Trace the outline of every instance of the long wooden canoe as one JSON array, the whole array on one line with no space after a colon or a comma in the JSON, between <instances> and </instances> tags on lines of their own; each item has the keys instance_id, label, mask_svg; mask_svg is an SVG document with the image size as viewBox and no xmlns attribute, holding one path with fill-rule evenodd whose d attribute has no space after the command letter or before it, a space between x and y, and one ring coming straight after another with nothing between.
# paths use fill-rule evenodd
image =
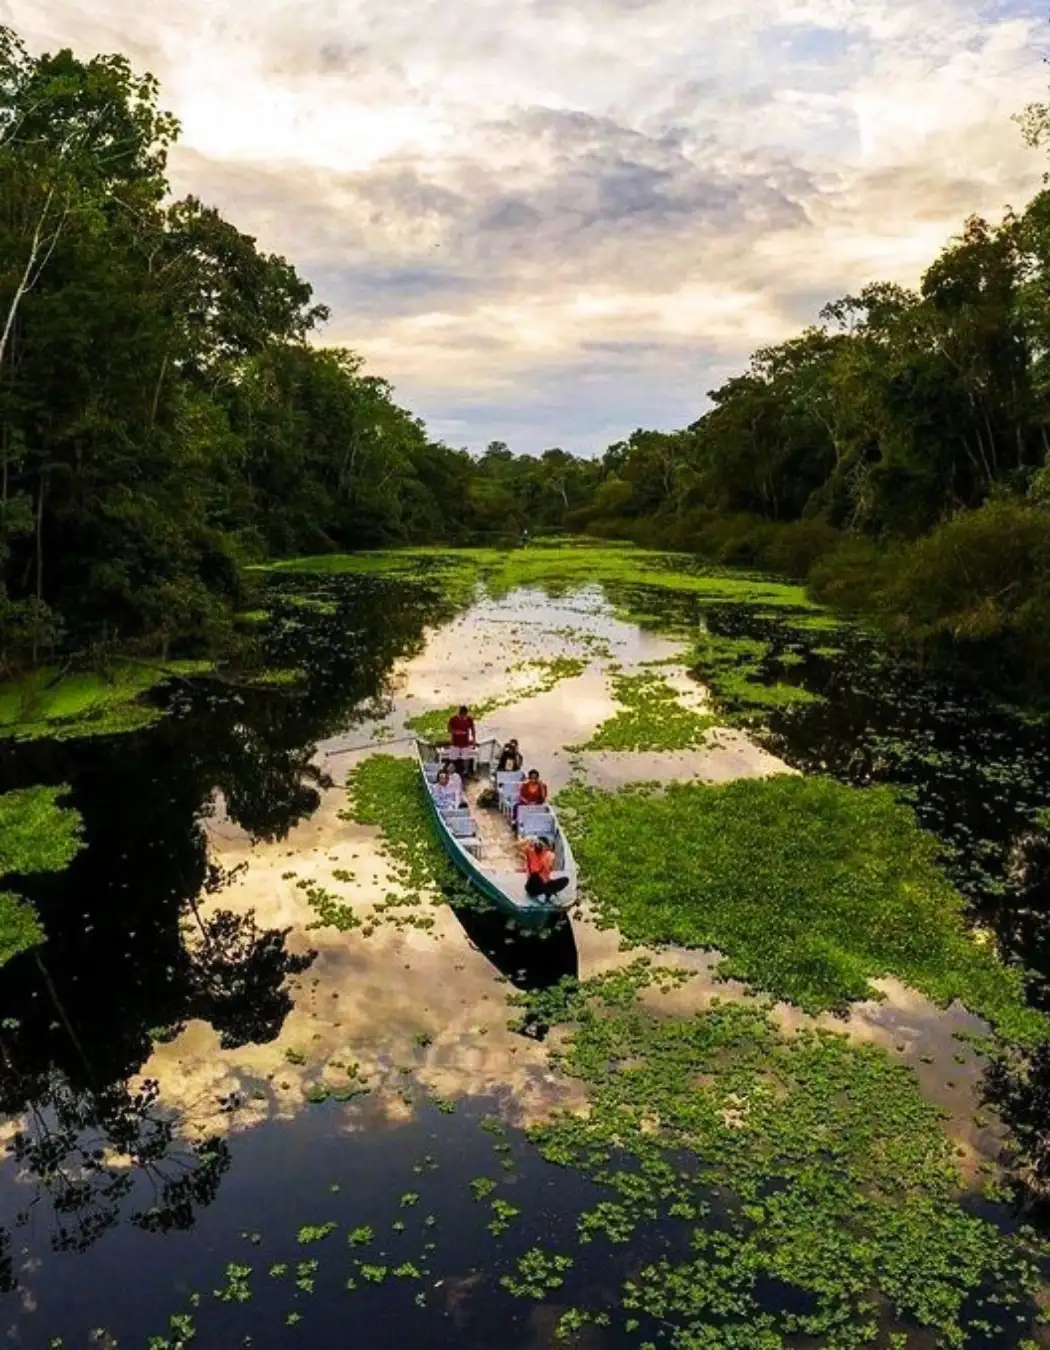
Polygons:
<instances>
[{"instance_id":1,"label":"long wooden canoe","mask_svg":"<svg viewBox=\"0 0 1050 1350\"><path fill-rule=\"evenodd\" d=\"M546 926L561 917L575 904L577 897L576 865L570 846L552 807L547 806L545 819L530 817L536 828L555 847L556 873L569 877L569 885L551 901L528 895L525 890L525 872L516 841L515 829L508 815L496 808L480 808L477 804L478 793L495 785L494 768L501 748L496 740L480 742L476 748L477 776L466 787L467 807L455 813L444 813L437 807L427 769L443 761L442 748L423 740L415 741L422 791L436 832L446 854L471 885L521 927L534 929Z\"/></svg>"}]
</instances>

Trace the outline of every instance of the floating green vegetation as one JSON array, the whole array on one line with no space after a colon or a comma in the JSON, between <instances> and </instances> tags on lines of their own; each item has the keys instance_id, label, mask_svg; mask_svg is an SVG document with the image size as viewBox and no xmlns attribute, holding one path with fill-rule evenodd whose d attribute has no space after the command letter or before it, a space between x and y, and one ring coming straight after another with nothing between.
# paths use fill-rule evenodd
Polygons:
<instances>
[{"instance_id":1,"label":"floating green vegetation","mask_svg":"<svg viewBox=\"0 0 1050 1350\"><path fill-rule=\"evenodd\" d=\"M294 686L303 682L307 679L307 674L302 668L267 668L245 677L245 682L251 685L264 688L271 687L276 688Z\"/></svg>"},{"instance_id":2,"label":"floating green vegetation","mask_svg":"<svg viewBox=\"0 0 1050 1350\"><path fill-rule=\"evenodd\" d=\"M635 675L615 675L612 680L614 696L623 709L601 725L586 745L574 748L589 750L644 751L673 751L701 747L705 742L707 733L719 721L714 715L698 712L684 704L679 695L664 678L651 673Z\"/></svg>"},{"instance_id":3,"label":"floating green vegetation","mask_svg":"<svg viewBox=\"0 0 1050 1350\"><path fill-rule=\"evenodd\" d=\"M306 899L317 915L317 919L306 926L308 931L324 927L333 927L342 932L348 932L363 926L362 920L353 906L344 903L335 895L321 886L309 884L303 885L300 881L299 886L304 890Z\"/></svg>"},{"instance_id":4,"label":"floating green vegetation","mask_svg":"<svg viewBox=\"0 0 1050 1350\"><path fill-rule=\"evenodd\" d=\"M11 737L20 740L48 738L69 739L129 732L151 724L163 716L163 710L138 701L144 693L172 678L199 675L212 669L211 663L201 661L135 662L123 659L104 672L63 674L57 667L43 667L18 680L0 685L0 738Z\"/></svg>"},{"instance_id":5,"label":"floating green vegetation","mask_svg":"<svg viewBox=\"0 0 1050 1350\"><path fill-rule=\"evenodd\" d=\"M234 616L236 623L247 627L253 627L265 625L270 620L270 612L264 609L254 609L256 610L241 611Z\"/></svg>"},{"instance_id":6,"label":"floating green vegetation","mask_svg":"<svg viewBox=\"0 0 1050 1350\"><path fill-rule=\"evenodd\" d=\"M793 617L791 621L793 627L806 631L817 632L828 632L836 630L844 630L848 625L842 618L826 612L819 612L811 614ZM775 617L780 617L778 613Z\"/></svg>"},{"instance_id":7,"label":"floating green vegetation","mask_svg":"<svg viewBox=\"0 0 1050 1350\"><path fill-rule=\"evenodd\" d=\"M887 788L854 789L825 778L784 775L715 786L675 785L663 792L638 787L609 795L578 787L563 793L561 803L576 855L601 920L634 941L716 949L725 954L718 971L812 1011L844 1010L851 1000L877 997L870 980L893 975L945 1006L956 998L1012 1039L1029 1042L1047 1036L1046 1018L1024 1006L1022 971L1004 965L992 949L977 945L963 918L963 901L937 865L938 842L917 826L913 813Z\"/></svg>"},{"instance_id":8,"label":"floating green vegetation","mask_svg":"<svg viewBox=\"0 0 1050 1350\"><path fill-rule=\"evenodd\" d=\"M674 1350L783 1350L802 1341L831 1350L908 1344L906 1333L888 1331L893 1324L917 1324L944 1346L962 1346L986 1332L988 1344L1012 1344L1020 1329L1042 1319L1033 1301L1047 1251L1027 1228L1007 1237L991 1222L971 1216L960 1205L961 1176L938 1109L923 1100L913 1073L880 1050L822 1031L783 1036L762 1008L718 1004L687 1019L656 1016L634 1005L597 1011L585 983L562 1010L576 1028L554 1056L560 1070L586 1083L590 1105L586 1115L564 1114L530 1132L547 1161L579 1170L613 1193L579 1220L580 1240L622 1243L653 1221L682 1228L681 1255L656 1257L623 1280L613 1317L628 1332L655 1324ZM540 1298L559 1286L571 1258L532 1250L501 1283L519 1297ZM565 1331L609 1318L608 1310L575 1308L562 1319Z\"/></svg>"},{"instance_id":9,"label":"floating green vegetation","mask_svg":"<svg viewBox=\"0 0 1050 1350\"><path fill-rule=\"evenodd\" d=\"M550 691L562 681L580 675L586 667L586 662L578 658L559 657L555 658L539 658L521 662L509 668L508 673L520 670L536 671L536 677L525 686L499 697L479 701L471 706L472 715L477 723L497 709L509 706ZM449 719L456 713L458 705L428 711L405 720L406 727L428 741L444 743Z\"/></svg>"},{"instance_id":10,"label":"floating green vegetation","mask_svg":"<svg viewBox=\"0 0 1050 1350\"><path fill-rule=\"evenodd\" d=\"M696 570L695 560L687 556L656 552L637 548L593 547L584 549L544 550L518 550L496 555L482 562L486 590L497 596L519 587L564 588L597 583L678 591L727 602L742 601L814 612L815 608L801 586L780 583L741 573Z\"/></svg>"},{"instance_id":11,"label":"floating green vegetation","mask_svg":"<svg viewBox=\"0 0 1050 1350\"><path fill-rule=\"evenodd\" d=\"M282 598L283 603L299 609L307 610L321 615L332 616L338 613L339 606L335 601L323 599L319 597L301 594L284 594Z\"/></svg>"},{"instance_id":12,"label":"floating green vegetation","mask_svg":"<svg viewBox=\"0 0 1050 1350\"><path fill-rule=\"evenodd\" d=\"M551 1292L560 1288L564 1284L565 1272L573 1265L572 1258L561 1254L549 1253L538 1247L531 1249L518 1259L515 1272L501 1277L500 1284L517 1297L528 1297L539 1300L545 1299Z\"/></svg>"},{"instance_id":13,"label":"floating green vegetation","mask_svg":"<svg viewBox=\"0 0 1050 1350\"><path fill-rule=\"evenodd\" d=\"M383 834L382 849L393 864L392 873L401 893L393 893L373 906L371 914L365 917L363 931L366 936L383 921L401 927L432 928L430 916L402 915L397 911L422 904L425 899L436 906L454 898L456 903L480 909L490 908L486 900L472 892L447 859L433 831L426 808L416 763L408 758L377 754L359 763L348 778L349 806L343 817L380 828Z\"/></svg>"},{"instance_id":14,"label":"floating green vegetation","mask_svg":"<svg viewBox=\"0 0 1050 1350\"><path fill-rule=\"evenodd\" d=\"M0 795L0 884L7 878L63 871L83 846L81 838L82 818L76 810L58 805L58 800L70 792L69 786L37 787L16 790ZM18 954L43 942L46 936L31 905L25 898L9 890L0 890L0 967Z\"/></svg>"},{"instance_id":15,"label":"floating green vegetation","mask_svg":"<svg viewBox=\"0 0 1050 1350\"><path fill-rule=\"evenodd\" d=\"M370 551L366 553L317 555L297 558L260 566L252 570L264 571L279 577L283 574L364 575L383 577L402 583L427 585L438 589L447 600L456 605L468 606L476 592L481 566L481 556L489 556L486 550L453 550L444 548L412 549ZM491 557L499 557L497 551L492 551Z\"/></svg>"},{"instance_id":16,"label":"floating green vegetation","mask_svg":"<svg viewBox=\"0 0 1050 1350\"><path fill-rule=\"evenodd\" d=\"M514 1219L520 1216L522 1210L501 1198L497 1197L491 1200L492 1219L487 1226L489 1231L495 1236L500 1236L509 1229Z\"/></svg>"},{"instance_id":17,"label":"floating green vegetation","mask_svg":"<svg viewBox=\"0 0 1050 1350\"><path fill-rule=\"evenodd\" d=\"M747 723L755 720L765 712L824 701L822 697L800 686L781 682L764 682L759 675L760 667L771 655L771 643L760 639L727 637L708 633L696 646L692 659L696 673L712 690L730 721ZM799 664L790 653L783 665Z\"/></svg>"},{"instance_id":18,"label":"floating green vegetation","mask_svg":"<svg viewBox=\"0 0 1050 1350\"><path fill-rule=\"evenodd\" d=\"M446 593L468 600L477 582L482 582L490 595L497 598L519 587L537 587L555 595L585 585L639 586L683 592L726 602L745 602L821 615L802 587L740 572L698 569L695 558L623 545L590 543L587 547L492 549L415 548L299 558L272 565L267 570L276 573L366 573L439 584Z\"/></svg>"},{"instance_id":19,"label":"floating green vegetation","mask_svg":"<svg viewBox=\"0 0 1050 1350\"><path fill-rule=\"evenodd\" d=\"M227 1283L222 1288L213 1290L213 1296L217 1301L242 1303L251 1300L252 1292L249 1282L252 1274L252 1267L233 1262L226 1266L226 1273Z\"/></svg>"}]
</instances>

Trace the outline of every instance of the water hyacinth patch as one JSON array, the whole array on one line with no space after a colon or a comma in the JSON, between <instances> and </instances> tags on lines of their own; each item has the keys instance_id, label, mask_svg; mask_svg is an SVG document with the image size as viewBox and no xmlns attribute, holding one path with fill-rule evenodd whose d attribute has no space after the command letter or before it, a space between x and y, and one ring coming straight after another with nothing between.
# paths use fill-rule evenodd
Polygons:
<instances>
[{"instance_id":1,"label":"water hyacinth patch","mask_svg":"<svg viewBox=\"0 0 1050 1350\"><path fill-rule=\"evenodd\" d=\"M852 1000L877 997L870 980L892 974L944 1006L956 998L1013 1039L1029 1042L1044 1039L1050 1029L1044 1016L1024 1006L1021 971L1004 965L993 950L976 944L965 923L963 900L939 869L937 840L917 827L913 813L886 787L857 790L824 778L783 775L714 786L674 785L664 792L632 788L613 795L577 788L560 795L561 810L598 916L633 941L717 949L725 955L719 971L814 1013L844 1010Z\"/></svg>"},{"instance_id":2,"label":"water hyacinth patch","mask_svg":"<svg viewBox=\"0 0 1050 1350\"><path fill-rule=\"evenodd\" d=\"M438 904L449 902L480 910L491 908L488 901L470 889L443 852L429 821L417 768L409 758L375 754L360 763L348 778L349 806L344 817L382 829L382 850L393 863L393 876L401 891L374 906L366 921L365 933L382 921L395 923L399 926L432 927L430 916L400 918L390 910L422 904L424 900Z\"/></svg>"},{"instance_id":3,"label":"water hyacinth patch","mask_svg":"<svg viewBox=\"0 0 1050 1350\"><path fill-rule=\"evenodd\" d=\"M934 1344L963 1346L983 1329L1015 1345L1019 1329L1041 1320L1033 1299L1050 1252L1028 1229L1009 1237L959 1206L960 1174L938 1109L922 1100L914 1074L874 1046L856 1046L828 1031L783 1036L761 1007L717 1004L689 1018L664 1018L631 1006L609 1009L598 986L578 983L564 1005L564 1019L576 1021L569 1039L554 1056L560 1068L588 1085L588 1113L564 1113L530 1131L548 1161L581 1170L610 1189L611 1197L580 1218L580 1240L624 1244L644 1225L681 1223L685 1243L636 1270L621 1286L618 1312L626 1331L657 1324L672 1347L786 1350L801 1335L827 1350L853 1350L882 1343L888 1321L907 1320L936 1333ZM536 1259L503 1284L519 1296L540 1297L562 1268ZM767 1299L771 1281L791 1296ZM597 1310L580 1309L577 1324L593 1320Z\"/></svg>"},{"instance_id":4,"label":"water hyacinth patch","mask_svg":"<svg viewBox=\"0 0 1050 1350\"><path fill-rule=\"evenodd\" d=\"M712 689L729 722L750 724L771 712L825 701L822 696L813 693L800 685L762 677L761 668L770 657L772 644L762 639L718 635L708 632L695 648L692 657L693 673ZM796 653L787 653L778 658L782 668L792 668L804 660Z\"/></svg>"},{"instance_id":5,"label":"water hyacinth patch","mask_svg":"<svg viewBox=\"0 0 1050 1350\"><path fill-rule=\"evenodd\" d=\"M17 790L0 795L0 884L9 876L26 876L63 871L82 848L82 818L77 810L57 804L70 791L65 785L57 787L36 787ZM0 966L17 955L43 942L46 936L32 907L21 895L0 888Z\"/></svg>"},{"instance_id":6,"label":"water hyacinth patch","mask_svg":"<svg viewBox=\"0 0 1050 1350\"><path fill-rule=\"evenodd\" d=\"M590 741L580 748L586 750L643 751L675 751L701 747L706 743L707 732L719 721L714 715L700 712L688 707L665 679L649 672L637 675L614 675L612 681L613 695L623 709L599 727Z\"/></svg>"},{"instance_id":7,"label":"water hyacinth patch","mask_svg":"<svg viewBox=\"0 0 1050 1350\"><path fill-rule=\"evenodd\" d=\"M476 722L497 710L550 691L564 680L577 677L586 667L586 662L578 658L561 656L554 658L536 658L510 667L508 673L519 670L536 671L528 684L520 689L509 691L505 696L478 701L472 705L471 712ZM458 711L458 704L422 713L406 719L405 726L430 742L441 742L446 738L448 720Z\"/></svg>"}]
</instances>

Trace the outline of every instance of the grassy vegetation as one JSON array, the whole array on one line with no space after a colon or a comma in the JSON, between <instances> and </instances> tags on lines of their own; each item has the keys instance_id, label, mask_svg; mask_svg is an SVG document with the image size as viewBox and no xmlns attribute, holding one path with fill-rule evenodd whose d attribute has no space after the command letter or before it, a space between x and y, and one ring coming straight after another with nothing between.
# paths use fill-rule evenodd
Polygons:
<instances>
[{"instance_id":1,"label":"grassy vegetation","mask_svg":"<svg viewBox=\"0 0 1050 1350\"><path fill-rule=\"evenodd\" d=\"M916 825L913 813L886 788L852 789L826 779L785 775L718 786L677 785L662 793L642 788L607 795L576 787L560 799L576 856L601 919L634 941L717 949L725 954L720 972L814 1012L845 1009L850 1001L874 996L871 979L893 975L943 1005L957 998L1013 1039L1030 1043L1047 1035L1046 1019L1023 1005L1021 973L1002 964L993 951L974 942L963 917L963 901L937 866L938 842Z\"/></svg>"},{"instance_id":2,"label":"grassy vegetation","mask_svg":"<svg viewBox=\"0 0 1050 1350\"><path fill-rule=\"evenodd\" d=\"M59 799L69 792L68 786L27 788L0 795L0 883L13 876L17 877L64 870L83 845L80 836L82 821L78 811L58 805ZM24 898L10 890L0 890L0 967L15 956L45 940L45 935L32 908Z\"/></svg>"},{"instance_id":3,"label":"grassy vegetation","mask_svg":"<svg viewBox=\"0 0 1050 1350\"><path fill-rule=\"evenodd\" d=\"M271 566L273 572L369 573L388 574L455 587L461 593L469 578L483 583L488 594L499 597L518 587L535 587L556 593L589 584L604 583L679 591L725 602L740 601L810 612L816 609L802 587L740 572L717 569L698 571L691 556L605 544L587 547L534 547L508 550L486 549L416 548L298 558Z\"/></svg>"},{"instance_id":4,"label":"grassy vegetation","mask_svg":"<svg viewBox=\"0 0 1050 1350\"><path fill-rule=\"evenodd\" d=\"M550 691L564 680L577 677L586 667L586 662L580 658L558 657L554 658L539 658L523 662L510 668L508 674L518 670L535 671L535 677L525 686L501 696L479 701L471 705L471 714L477 723L494 711ZM443 743L447 737L447 722L458 711L458 704L428 711L406 719L406 727L430 742Z\"/></svg>"},{"instance_id":5,"label":"grassy vegetation","mask_svg":"<svg viewBox=\"0 0 1050 1350\"><path fill-rule=\"evenodd\" d=\"M586 1115L564 1114L531 1132L548 1161L583 1171L612 1193L579 1220L579 1240L623 1245L655 1222L684 1229L677 1252L632 1269L614 1301L570 1309L561 1320L562 1335L610 1316L627 1332L658 1325L678 1350L782 1350L801 1341L830 1350L907 1346L913 1333L891 1328L916 1323L939 1346L963 1346L985 1329L992 1345L1014 1344L1038 1320L1034 1299L1045 1249L1025 1229L1012 1238L964 1211L957 1200L962 1181L937 1109L922 1100L914 1074L872 1046L857 1046L827 1032L783 1036L761 1008L720 1004L690 1018L663 1018L641 1011L631 1000L631 971L580 986L568 981L560 1019L577 1021L569 1042L555 1056L559 1069L586 1083L590 1105ZM509 1287L520 1296L539 1297L540 1278ZM559 1274L569 1257L541 1263ZM549 1014L553 1000L539 995Z\"/></svg>"},{"instance_id":6,"label":"grassy vegetation","mask_svg":"<svg viewBox=\"0 0 1050 1350\"><path fill-rule=\"evenodd\" d=\"M145 692L172 677L197 675L211 669L211 663L195 661L172 661L161 663L137 663L121 660L105 673L84 672L63 675L56 667L44 667L19 680L0 685L0 736L23 740L45 738L66 739L134 731L155 721L162 715L161 710L138 701Z\"/></svg>"},{"instance_id":7,"label":"grassy vegetation","mask_svg":"<svg viewBox=\"0 0 1050 1350\"><path fill-rule=\"evenodd\" d=\"M694 671L712 690L730 721L748 724L770 711L823 701L821 697L800 686L779 681L766 682L761 678L760 669L771 653L771 643L760 639L727 637L708 633L696 646L691 658ZM781 665L799 664L789 655L781 660Z\"/></svg>"},{"instance_id":8,"label":"grassy vegetation","mask_svg":"<svg viewBox=\"0 0 1050 1350\"><path fill-rule=\"evenodd\" d=\"M719 720L713 715L699 712L683 703L677 692L660 676L649 672L637 675L613 675L613 693L622 710L599 727L590 741L580 748L586 750L649 751L674 751L701 747L705 742L707 733Z\"/></svg>"}]
</instances>

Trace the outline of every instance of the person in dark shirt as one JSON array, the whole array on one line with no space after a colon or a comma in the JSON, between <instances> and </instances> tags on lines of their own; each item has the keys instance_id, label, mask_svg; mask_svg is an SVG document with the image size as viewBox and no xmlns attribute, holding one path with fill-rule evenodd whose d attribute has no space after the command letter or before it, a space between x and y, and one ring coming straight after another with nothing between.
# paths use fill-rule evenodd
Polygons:
<instances>
[{"instance_id":1,"label":"person in dark shirt","mask_svg":"<svg viewBox=\"0 0 1050 1350\"><path fill-rule=\"evenodd\" d=\"M496 767L496 772L515 772L520 771L523 765L523 757L518 747L518 743L515 738L506 743L502 749L500 757Z\"/></svg>"},{"instance_id":2,"label":"person in dark shirt","mask_svg":"<svg viewBox=\"0 0 1050 1350\"><path fill-rule=\"evenodd\" d=\"M476 743L475 725L467 706L463 705L459 708L458 712L449 719L447 726L450 744L458 748L473 747Z\"/></svg>"}]
</instances>

